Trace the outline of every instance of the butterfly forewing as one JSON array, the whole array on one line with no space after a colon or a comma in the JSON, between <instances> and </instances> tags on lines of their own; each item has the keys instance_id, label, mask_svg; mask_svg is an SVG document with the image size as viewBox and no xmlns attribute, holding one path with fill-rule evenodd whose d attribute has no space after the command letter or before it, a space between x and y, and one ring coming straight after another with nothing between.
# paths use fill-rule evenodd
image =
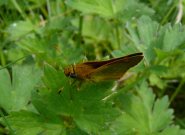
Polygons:
<instances>
[{"instance_id":1,"label":"butterfly forewing","mask_svg":"<svg viewBox=\"0 0 185 135\"><path fill-rule=\"evenodd\" d=\"M122 77L125 72L130 68L136 65L141 61L143 57L142 53L136 53L124 57L116 58L105 61L101 61L87 62L75 65L72 66L65 69L64 70L65 75L70 77L82 80L102 81L105 80L116 80Z\"/></svg>"},{"instance_id":2,"label":"butterfly forewing","mask_svg":"<svg viewBox=\"0 0 185 135\"><path fill-rule=\"evenodd\" d=\"M116 59L114 59L110 62L96 69L90 73L89 74L88 76L90 80L96 81L107 80L115 80L120 79L127 70L132 67L136 65L141 61L143 57L141 53L137 53L139 54L131 55L127 56Z\"/></svg>"}]
</instances>

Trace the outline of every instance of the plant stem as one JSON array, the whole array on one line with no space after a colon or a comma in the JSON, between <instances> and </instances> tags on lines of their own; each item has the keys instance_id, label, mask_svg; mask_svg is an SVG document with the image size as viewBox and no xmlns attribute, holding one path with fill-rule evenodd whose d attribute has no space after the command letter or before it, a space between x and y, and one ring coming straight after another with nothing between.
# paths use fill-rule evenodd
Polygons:
<instances>
[{"instance_id":1,"label":"plant stem","mask_svg":"<svg viewBox=\"0 0 185 135\"><path fill-rule=\"evenodd\" d=\"M0 109L0 114L2 117L2 118L4 121L9 130L11 135L14 135L14 131L11 127L4 115L2 111L2 109Z\"/></svg>"},{"instance_id":2,"label":"plant stem","mask_svg":"<svg viewBox=\"0 0 185 135\"><path fill-rule=\"evenodd\" d=\"M83 21L83 16L80 15L79 20L79 27L78 34L77 45L79 46L81 43L82 39L82 35Z\"/></svg>"},{"instance_id":3,"label":"plant stem","mask_svg":"<svg viewBox=\"0 0 185 135\"><path fill-rule=\"evenodd\" d=\"M173 11L176 6L177 5L173 5L169 10L165 17L163 19L160 24L161 24L161 25L165 23L170 15Z\"/></svg>"},{"instance_id":4,"label":"plant stem","mask_svg":"<svg viewBox=\"0 0 185 135\"><path fill-rule=\"evenodd\" d=\"M28 56L30 55L25 55L27 56L24 56L12 62L7 64L0 68L0 70L1 70L10 66L23 59L27 57Z\"/></svg>"},{"instance_id":5,"label":"plant stem","mask_svg":"<svg viewBox=\"0 0 185 135\"><path fill-rule=\"evenodd\" d=\"M116 28L115 26L116 34L117 45L117 49L120 48L120 36L118 24L116 22Z\"/></svg>"},{"instance_id":6,"label":"plant stem","mask_svg":"<svg viewBox=\"0 0 185 135\"><path fill-rule=\"evenodd\" d=\"M11 0L11 1L15 7L24 19L27 20L28 18L27 19L26 15L23 11L19 5L16 0Z\"/></svg>"},{"instance_id":7,"label":"plant stem","mask_svg":"<svg viewBox=\"0 0 185 135\"><path fill-rule=\"evenodd\" d=\"M0 56L1 64L3 67L6 63L5 57L4 56L3 51L4 50L0 49Z\"/></svg>"},{"instance_id":8,"label":"plant stem","mask_svg":"<svg viewBox=\"0 0 185 135\"><path fill-rule=\"evenodd\" d=\"M172 95L170 99L170 104L171 104L177 95L180 91L182 87L185 82L185 78L183 78L178 86L175 91Z\"/></svg>"},{"instance_id":9,"label":"plant stem","mask_svg":"<svg viewBox=\"0 0 185 135\"><path fill-rule=\"evenodd\" d=\"M101 53L101 51L99 45L96 43L94 43L95 48L94 46L95 50L96 59L98 60L102 58Z\"/></svg>"},{"instance_id":10,"label":"plant stem","mask_svg":"<svg viewBox=\"0 0 185 135\"><path fill-rule=\"evenodd\" d=\"M51 14L50 1L48 0L46 0L48 13L48 17L49 21L51 18Z\"/></svg>"}]
</instances>

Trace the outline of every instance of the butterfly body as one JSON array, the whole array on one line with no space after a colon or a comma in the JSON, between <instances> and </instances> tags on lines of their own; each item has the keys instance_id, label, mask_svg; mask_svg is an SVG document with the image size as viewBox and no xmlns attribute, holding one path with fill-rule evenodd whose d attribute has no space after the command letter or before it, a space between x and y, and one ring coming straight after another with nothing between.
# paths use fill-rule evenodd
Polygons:
<instances>
[{"instance_id":1,"label":"butterfly body","mask_svg":"<svg viewBox=\"0 0 185 135\"><path fill-rule=\"evenodd\" d=\"M94 61L86 62L74 65L72 65L64 69L64 74L68 77L69 77L81 80L101 81L108 80L117 80L121 78L128 69L138 64L143 58L143 57L142 53L137 53L118 58L111 59L106 61Z\"/></svg>"}]
</instances>

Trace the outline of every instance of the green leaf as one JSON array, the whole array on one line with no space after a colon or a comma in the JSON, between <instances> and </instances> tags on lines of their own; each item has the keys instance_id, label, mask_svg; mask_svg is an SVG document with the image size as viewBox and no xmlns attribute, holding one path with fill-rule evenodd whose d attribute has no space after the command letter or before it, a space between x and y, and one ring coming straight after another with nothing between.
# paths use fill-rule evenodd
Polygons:
<instances>
[{"instance_id":1,"label":"green leaf","mask_svg":"<svg viewBox=\"0 0 185 135\"><path fill-rule=\"evenodd\" d=\"M149 18L145 16L142 16L138 21L138 33L140 38L140 42L146 46L146 47L150 45L152 41L156 38L157 32L159 25L158 23L153 21Z\"/></svg>"},{"instance_id":2,"label":"green leaf","mask_svg":"<svg viewBox=\"0 0 185 135\"><path fill-rule=\"evenodd\" d=\"M116 6L114 9L113 4L117 5L116 4L116 2L117 2L116 0L114 4L112 0L96 0L92 1L86 0L75 0L77 1L68 0L67 3L68 5L85 13L95 13L100 15L104 17L111 17L115 15L113 14L117 12Z\"/></svg>"},{"instance_id":3,"label":"green leaf","mask_svg":"<svg viewBox=\"0 0 185 135\"><path fill-rule=\"evenodd\" d=\"M146 58L147 62L151 62L155 57L155 53L153 49L154 48L159 46L160 45L159 43L160 39L158 42L156 40L158 36L158 30L159 24L157 22L153 21L148 17L146 16L142 16L137 22L137 29L132 27L129 23L127 26L127 28L131 36L131 39L134 43L136 47L137 48L142 52L144 52L145 60Z\"/></svg>"},{"instance_id":4,"label":"green leaf","mask_svg":"<svg viewBox=\"0 0 185 135\"><path fill-rule=\"evenodd\" d=\"M182 26L178 24L174 26L173 27L166 30L164 38L163 49L165 51L172 51L177 48L181 45L183 45L185 41L185 28Z\"/></svg>"},{"instance_id":5,"label":"green leaf","mask_svg":"<svg viewBox=\"0 0 185 135\"><path fill-rule=\"evenodd\" d=\"M166 83L161 79L160 78L160 77L155 74L150 74L149 79L151 86L156 86L160 88L160 89L164 89L166 85Z\"/></svg>"},{"instance_id":6,"label":"green leaf","mask_svg":"<svg viewBox=\"0 0 185 135\"><path fill-rule=\"evenodd\" d=\"M172 125L168 127L161 133L157 133L156 135L184 135L185 134L185 130L180 130L180 127L175 125Z\"/></svg>"},{"instance_id":7,"label":"green leaf","mask_svg":"<svg viewBox=\"0 0 185 135\"><path fill-rule=\"evenodd\" d=\"M42 115L48 119L52 121L59 121L58 115L63 118L64 123L66 123L66 128L71 126L72 130L73 125L77 125L80 129L88 133L95 133L103 129L107 122L107 124L118 114L117 111L112 108L111 104L104 103L102 100L106 95L103 93L106 89L103 89L103 85L100 86L94 85L90 86L85 87L79 91L73 88L67 89L64 88L60 94L56 93L57 92L52 92L44 94L44 96L34 96L34 97L33 101L34 105L40 113ZM65 119L71 119L72 123ZM69 82L68 85L70 85Z\"/></svg>"},{"instance_id":8,"label":"green leaf","mask_svg":"<svg viewBox=\"0 0 185 135\"><path fill-rule=\"evenodd\" d=\"M0 6L8 4L7 3L7 1L5 0L1 0L0 2Z\"/></svg>"},{"instance_id":9,"label":"green leaf","mask_svg":"<svg viewBox=\"0 0 185 135\"><path fill-rule=\"evenodd\" d=\"M41 134L56 135L63 134L65 135L66 133L65 129L63 128L62 124L51 123L45 122L43 118L38 114L31 112L25 111L21 111L19 112L14 112L10 114L7 118L9 123L13 129L15 134L20 135L34 135Z\"/></svg>"},{"instance_id":10,"label":"green leaf","mask_svg":"<svg viewBox=\"0 0 185 135\"><path fill-rule=\"evenodd\" d=\"M42 116L50 121L58 122L62 121L67 124L65 124L66 128L69 127L73 130L76 127L83 131L87 133L97 133L101 130L108 127L108 123L113 119L119 115L118 111L112 107L111 103L105 103L102 99L109 95L112 92L110 91L112 84L111 82L105 82L93 84L84 82L79 91L75 85L71 85L69 80L63 75L65 74L60 74L60 71L54 71L51 67L47 67L46 75L47 81L47 89L40 89L40 93L35 93L32 100L34 105L40 114ZM52 85L52 80L59 79L59 75L60 77L61 84L56 83L56 85ZM56 92L58 87L58 90L61 92Z\"/></svg>"},{"instance_id":11,"label":"green leaf","mask_svg":"<svg viewBox=\"0 0 185 135\"><path fill-rule=\"evenodd\" d=\"M106 39L108 40L110 33L109 33L111 30L111 25L107 22L97 17L94 17L90 18L86 18L84 19L83 30L82 32L83 36L87 37L91 37L93 39L93 43L94 42L102 41Z\"/></svg>"},{"instance_id":12,"label":"green leaf","mask_svg":"<svg viewBox=\"0 0 185 135\"><path fill-rule=\"evenodd\" d=\"M12 40L17 40L22 37L31 32L35 29L35 26L29 21L20 21L16 22L10 25L7 29L8 34L11 35L8 37Z\"/></svg>"},{"instance_id":13,"label":"green leaf","mask_svg":"<svg viewBox=\"0 0 185 135\"><path fill-rule=\"evenodd\" d=\"M6 69L0 70L0 83L1 81L0 90L0 106L8 112L15 111L25 108L29 101L30 101L31 93L34 89L36 85L40 80L40 71L32 66L16 66L12 68L12 74L10 79L10 75Z\"/></svg>"},{"instance_id":14,"label":"green leaf","mask_svg":"<svg viewBox=\"0 0 185 135\"><path fill-rule=\"evenodd\" d=\"M120 99L121 103L121 107L123 111L122 115L112 124L113 132L117 132L117 134L121 134L130 135L134 134L143 135L152 135L169 133L169 135L177 135L180 131L181 130L176 127L171 126L173 115L173 110L168 108L169 106L169 102L167 97L166 96L160 99L155 100L155 96L149 88L145 81L144 81L138 89L138 94L137 96L131 95L126 95ZM177 130L175 130L171 133L169 132L170 128L168 127L172 127Z\"/></svg>"},{"instance_id":15,"label":"green leaf","mask_svg":"<svg viewBox=\"0 0 185 135\"><path fill-rule=\"evenodd\" d=\"M68 0L67 3L70 6L86 14L90 13L92 14L94 13L106 18L115 18L119 16L120 14L125 20L127 19L131 19L129 18L140 16L138 15L145 14L151 15L155 12L154 11L145 5L137 1L131 0L115 0L117 1L111 0L95 0L91 1L85 0L78 0L72 1L74 0Z\"/></svg>"},{"instance_id":16,"label":"green leaf","mask_svg":"<svg viewBox=\"0 0 185 135\"><path fill-rule=\"evenodd\" d=\"M65 76L63 76L64 72L62 71L58 71L57 73L57 70L56 70L51 66L47 64L45 64L44 69L44 74L43 81L46 87L47 87L54 91L58 91L61 87L62 89L63 84L65 83L62 78Z\"/></svg>"},{"instance_id":17,"label":"green leaf","mask_svg":"<svg viewBox=\"0 0 185 135\"><path fill-rule=\"evenodd\" d=\"M143 2L135 0L120 0L120 2L118 2L118 4L120 7L120 12L118 13L122 14L118 17L127 22L128 22L128 20L134 19L139 17L143 15L153 16L152 15L156 12L146 4Z\"/></svg>"},{"instance_id":18,"label":"green leaf","mask_svg":"<svg viewBox=\"0 0 185 135\"><path fill-rule=\"evenodd\" d=\"M168 53L182 48L179 47L182 47L185 40L185 32L184 27L180 25L176 25L172 27L170 26L172 25L167 24L164 26L160 26L159 24L148 17L146 16L142 16L137 22L137 27L131 27L131 25L127 25L127 28L131 36L131 39L134 43L137 48L142 52L144 52L145 60L146 58L147 63L152 63L156 57L156 50L161 50Z\"/></svg>"}]
</instances>

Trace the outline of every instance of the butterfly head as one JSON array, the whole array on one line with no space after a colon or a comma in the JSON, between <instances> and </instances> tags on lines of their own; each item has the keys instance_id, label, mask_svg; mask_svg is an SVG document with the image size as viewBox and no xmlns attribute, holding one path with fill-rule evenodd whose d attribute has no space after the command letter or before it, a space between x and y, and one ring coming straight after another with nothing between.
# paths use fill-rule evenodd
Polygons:
<instances>
[{"instance_id":1,"label":"butterfly head","mask_svg":"<svg viewBox=\"0 0 185 135\"><path fill-rule=\"evenodd\" d=\"M64 69L64 73L67 77L76 78L77 76L74 69L74 66L73 65Z\"/></svg>"}]
</instances>

